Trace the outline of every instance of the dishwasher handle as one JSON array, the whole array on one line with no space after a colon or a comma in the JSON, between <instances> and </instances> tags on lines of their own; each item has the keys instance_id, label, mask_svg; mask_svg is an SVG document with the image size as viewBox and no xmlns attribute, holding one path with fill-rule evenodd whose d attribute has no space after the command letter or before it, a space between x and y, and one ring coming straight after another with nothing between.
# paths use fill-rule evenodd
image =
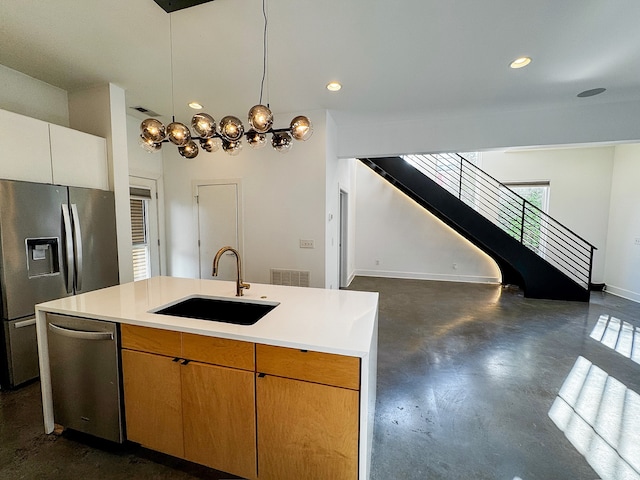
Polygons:
<instances>
[{"instance_id":1,"label":"dishwasher handle","mask_svg":"<svg viewBox=\"0 0 640 480\"><path fill-rule=\"evenodd\" d=\"M54 333L67 337L80 339L87 340L114 340L114 332L105 332L83 331L69 329L61 327L52 323L49 323L49 330Z\"/></svg>"}]
</instances>

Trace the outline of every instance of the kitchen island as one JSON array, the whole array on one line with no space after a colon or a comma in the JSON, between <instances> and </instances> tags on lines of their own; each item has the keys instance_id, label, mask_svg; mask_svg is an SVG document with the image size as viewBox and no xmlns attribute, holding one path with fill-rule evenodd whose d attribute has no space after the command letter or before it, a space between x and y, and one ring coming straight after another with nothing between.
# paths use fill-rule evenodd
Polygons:
<instances>
[{"instance_id":1,"label":"kitchen island","mask_svg":"<svg viewBox=\"0 0 640 480\"><path fill-rule=\"evenodd\" d=\"M273 463L295 463L308 458L324 465L332 447L321 445L315 452L308 432L300 432L297 438L295 429L304 424L321 435L326 423L341 425L347 423L330 418L354 410L355 440L344 441L353 446L354 473L343 478L369 479L376 381L378 295L373 293L253 284L242 298L235 297L235 282L164 277L155 277L148 280L130 283L40 304L36 309L45 432L50 433L54 430L54 422L47 336L47 313L113 322L122 325L125 402L130 384L130 396L135 394L134 372L138 368L151 374L155 369L150 362L173 358L171 368L189 365L222 375L226 384L230 375L250 376L253 413L241 418L256 418L252 434L257 450L254 471L243 476L261 479L278 478L268 470ZM278 305L253 325L241 325L158 314L154 311L192 296L223 298L261 303L267 302ZM207 359L186 351L187 346L208 339L224 343L221 352L236 352L248 347L247 364ZM177 336L175 344L183 348L175 353L166 353L144 347L145 337L155 332ZM302 459L278 458L290 450L283 444L279 451L268 451L277 441L278 430L286 421L293 421L283 434L306 443L287 447L301 451ZM182 369L183 402L192 402L193 398L216 396L200 389L202 383L186 387L184 369ZM153 448L131 436L136 413L126 408L128 439ZM343 439L342 432L337 437L330 432L321 441L336 444L336 438ZM188 445L189 426L180 424L184 431L184 444ZM198 455L185 453L184 457L205 464ZM323 405L322 400L326 396L337 403ZM182 456L169 449L157 448L166 453ZM343 381L341 377L354 377L355 381ZM193 378L211 378L202 373ZM322 478L319 473L306 478ZM342 373L355 369L355 375Z\"/></svg>"}]
</instances>

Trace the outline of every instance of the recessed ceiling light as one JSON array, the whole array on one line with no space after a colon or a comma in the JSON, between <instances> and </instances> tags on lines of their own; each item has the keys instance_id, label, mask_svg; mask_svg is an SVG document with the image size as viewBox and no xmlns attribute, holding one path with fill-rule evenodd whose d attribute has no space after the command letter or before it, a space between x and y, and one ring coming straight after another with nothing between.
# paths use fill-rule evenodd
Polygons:
<instances>
[{"instance_id":1,"label":"recessed ceiling light","mask_svg":"<svg viewBox=\"0 0 640 480\"><path fill-rule=\"evenodd\" d=\"M339 91L342 87L342 85L338 82L331 82L326 85L327 90L334 92Z\"/></svg>"},{"instance_id":2,"label":"recessed ceiling light","mask_svg":"<svg viewBox=\"0 0 640 480\"><path fill-rule=\"evenodd\" d=\"M194 109L202 109L203 107L200 103L196 102L191 102L187 105L191 108Z\"/></svg>"},{"instance_id":3,"label":"recessed ceiling light","mask_svg":"<svg viewBox=\"0 0 640 480\"><path fill-rule=\"evenodd\" d=\"M603 88L599 87L601 88L596 88L588 90L586 90L576 95L578 97L582 98L594 96L602 93L607 90L605 89L607 88Z\"/></svg>"},{"instance_id":4,"label":"recessed ceiling light","mask_svg":"<svg viewBox=\"0 0 640 480\"><path fill-rule=\"evenodd\" d=\"M510 67L514 69L516 69L524 67L530 64L531 62L531 58L529 57L520 57L511 62Z\"/></svg>"}]
</instances>

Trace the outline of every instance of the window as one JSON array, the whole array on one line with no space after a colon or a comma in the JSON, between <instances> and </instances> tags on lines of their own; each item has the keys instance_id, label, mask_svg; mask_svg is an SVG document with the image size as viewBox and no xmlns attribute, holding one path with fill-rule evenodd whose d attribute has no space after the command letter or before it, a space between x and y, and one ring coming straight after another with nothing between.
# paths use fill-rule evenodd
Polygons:
<instances>
[{"instance_id":1,"label":"window","mask_svg":"<svg viewBox=\"0 0 640 480\"><path fill-rule=\"evenodd\" d=\"M145 279L151 277L151 269L149 235L149 201L151 198L151 194L149 190L137 187L130 187L130 205L131 217L132 239L132 257L133 263L134 281Z\"/></svg>"},{"instance_id":2,"label":"window","mask_svg":"<svg viewBox=\"0 0 640 480\"><path fill-rule=\"evenodd\" d=\"M539 183L514 183L506 184L506 188L500 188L500 202L499 223L506 232L540 255L544 257L546 244L547 221L544 216L548 211L549 183L544 181ZM524 202L518 196L524 198Z\"/></svg>"}]
</instances>

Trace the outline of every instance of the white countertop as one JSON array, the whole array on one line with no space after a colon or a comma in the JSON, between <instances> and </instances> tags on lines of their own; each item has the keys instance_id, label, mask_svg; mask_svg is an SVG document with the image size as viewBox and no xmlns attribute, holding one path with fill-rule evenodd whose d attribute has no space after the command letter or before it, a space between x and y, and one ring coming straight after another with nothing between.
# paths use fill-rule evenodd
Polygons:
<instances>
[{"instance_id":1,"label":"white countertop","mask_svg":"<svg viewBox=\"0 0 640 480\"><path fill-rule=\"evenodd\" d=\"M148 280L129 283L43 303L36 306L37 310L110 321L240 340L354 356L363 357L370 353L372 337L377 334L378 293L254 284L240 297L235 297L235 282L167 277L154 277ZM256 324L248 326L155 314L150 311L193 295L220 297L251 301L278 302L278 306L261 318Z\"/></svg>"}]
</instances>

